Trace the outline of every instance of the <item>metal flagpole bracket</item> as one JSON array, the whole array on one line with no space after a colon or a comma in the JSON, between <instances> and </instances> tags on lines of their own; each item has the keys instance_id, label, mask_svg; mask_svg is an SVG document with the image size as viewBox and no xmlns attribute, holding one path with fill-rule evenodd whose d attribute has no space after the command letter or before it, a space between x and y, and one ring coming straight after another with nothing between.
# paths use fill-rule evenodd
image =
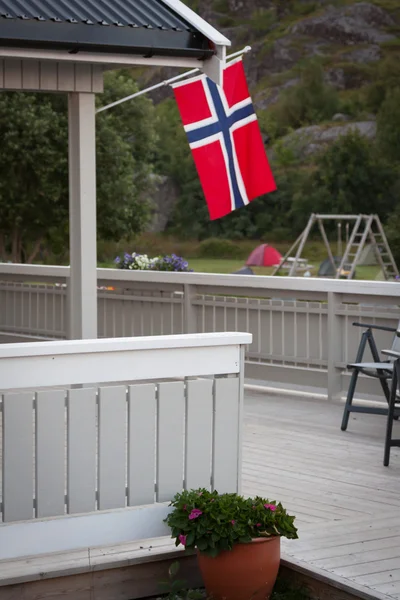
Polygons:
<instances>
[{"instance_id":1,"label":"metal flagpole bracket","mask_svg":"<svg viewBox=\"0 0 400 600\"><path fill-rule=\"evenodd\" d=\"M116 106L140 96L150 92L161 87L167 86L179 80L189 76L194 75L200 71L200 68L196 68L191 70L154 85L114 102L100 108L96 110L96 114L103 112ZM251 51L251 46L247 46L241 50L231 54L225 58L224 63L227 61L248 53Z\"/></svg>"}]
</instances>

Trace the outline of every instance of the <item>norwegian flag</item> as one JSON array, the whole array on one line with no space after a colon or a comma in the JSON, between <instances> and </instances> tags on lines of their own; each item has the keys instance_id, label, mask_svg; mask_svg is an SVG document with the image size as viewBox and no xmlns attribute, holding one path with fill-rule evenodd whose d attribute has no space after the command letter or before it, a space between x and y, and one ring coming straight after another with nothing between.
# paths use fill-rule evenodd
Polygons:
<instances>
[{"instance_id":1,"label":"norwegian flag","mask_svg":"<svg viewBox=\"0 0 400 600\"><path fill-rule=\"evenodd\" d=\"M223 88L219 87L205 75L193 78L184 82L173 85L175 96L208 206L211 220L217 219L247 204L257 197L277 189L267 158L259 126L247 85L243 64L241 58L230 63L225 67L223 77Z\"/></svg>"}]
</instances>

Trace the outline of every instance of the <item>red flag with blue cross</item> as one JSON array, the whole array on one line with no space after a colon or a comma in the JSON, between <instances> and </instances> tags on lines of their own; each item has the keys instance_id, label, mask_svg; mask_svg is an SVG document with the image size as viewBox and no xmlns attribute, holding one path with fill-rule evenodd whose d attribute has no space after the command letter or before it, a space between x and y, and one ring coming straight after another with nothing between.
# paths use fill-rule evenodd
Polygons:
<instances>
[{"instance_id":1,"label":"red flag with blue cross","mask_svg":"<svg viewBox=\"0 0 400 600\"><path fill-rule=\"evenodd\" d=\"M266 153L260 129L248 88L242 58L230 62L224 69L222 88L218 86L204 74L186 81L173 85L175 96L212 220L225 216L234 210L249 204L253 199L276 190L276 186Z\"/></svg>"}]
</instances>

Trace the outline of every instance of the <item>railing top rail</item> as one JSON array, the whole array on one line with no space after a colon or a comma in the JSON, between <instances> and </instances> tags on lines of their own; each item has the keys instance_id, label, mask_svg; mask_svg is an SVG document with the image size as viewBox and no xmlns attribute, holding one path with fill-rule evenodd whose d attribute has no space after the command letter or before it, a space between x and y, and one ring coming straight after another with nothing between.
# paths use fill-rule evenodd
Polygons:
<instances>
[{"instance_id":1,"label":"railing top rail","mask_svg":"<svg viewBox=\"0 0 400 600\"><path fill-rule=\"evenodd\" d=\"M7 263L0 263L0 275L14 275L19 276L21 275L29 277L38 277L39 281L42 277L58 279L65 279L69 278L70 270L70 266L29 265L25 264Z\"/></svg>"},{"instance_id":2,"label":"railing top rail","mask_svg":"<svg viewBox=\"0 0 400 600\"><path fill-rule=\"evenodd\" d=\"M241 366L241 354L240 345L252 343L252 335L245 333L214 333L116 339L51 342L3 345L0 349L0 389L4 392L8 390L12 391L75 385L92 385L170 379L216 375L239 374Z\"/></svg>"},{"instance_id":3,"label":"railing top rail","mask_svg":"<svg viewBox=\"0 0 400 600\"><path fill-rule=\"evenodd\" d=\"M27 357L75 355L104 354L145 350L165 350L179 348L198 348L224 346L246 345L251 343L252 337L251 333L229 332L207 333L159 336L82 340L72 340L7 344L0 345L0 359L18 357Z\"/></svg>"},{"instance_id":4,"label":"railing top rail","mask_svg":"<svg viewBox=\"0 0 400 600\"><path fill-rule=\"evenodd\" d=\"M356 281L315 278L245 275L225 274L187 273L174 273L139 271L129 271L113 269L98 269L98 279L103 282L124 281L134 281L143 282L187 284L220 288L245 288L262 289L268 291L282 290L286 291L321 292L325 293L332 292L349 294L386 295L400 297L400 287L398 282Z\"/></svg>"},{"instance_id":5,"label":"railing top rail","mask_svg":"<svg viewBox=\"0 0 400 600\"><path fill-rule=\"evenodd\" d=\"M252 275L220 274L137 271L98 268L97 272L98 284L117 282L134 283L134 282L162 284L209 286L218 289L228 288L264 290L268 293L277 291L302 292L317 292L325 294L329 292L351 295L363 295L391 297L396 297L400 299L400 286L398 282L326 279L318 278L262 276ZM21 281L21 275L31 279L36 277L38 282L46 278L62 278L67 279L69 275L69 267L33 265L0 264L0 280L2 275L17 276Z\"/></svg>"}]
</instances>

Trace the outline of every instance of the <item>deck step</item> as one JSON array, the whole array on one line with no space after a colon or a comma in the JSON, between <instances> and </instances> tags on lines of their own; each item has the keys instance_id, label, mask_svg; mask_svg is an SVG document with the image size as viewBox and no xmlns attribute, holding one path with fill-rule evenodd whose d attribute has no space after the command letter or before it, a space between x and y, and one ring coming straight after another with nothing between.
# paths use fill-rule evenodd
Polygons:
<instances>
[{"instance_id":1,"label":"deck step","mask_svg":"<svg viewBox=\"0 0 400 600\"><path fill-rule=\"evenodd\" d=\"M53 554L0 562L0 600L33 600L45 598L49 600L118 600L137 600L152 597L160 593L159 583L168 579L168 570L172 562L179 560L180 564L179 577L191 587L203 587L194 552L185 552L176 547L170 538L156 538L128 544ZM385 596L377 592L369 593L362 587L355 584L348 585L331 573L311 566L288 555L282 554L280 577L295 586L308 588L310 600L357 600L384 600Z\"/></svg>"}]
</instances>

